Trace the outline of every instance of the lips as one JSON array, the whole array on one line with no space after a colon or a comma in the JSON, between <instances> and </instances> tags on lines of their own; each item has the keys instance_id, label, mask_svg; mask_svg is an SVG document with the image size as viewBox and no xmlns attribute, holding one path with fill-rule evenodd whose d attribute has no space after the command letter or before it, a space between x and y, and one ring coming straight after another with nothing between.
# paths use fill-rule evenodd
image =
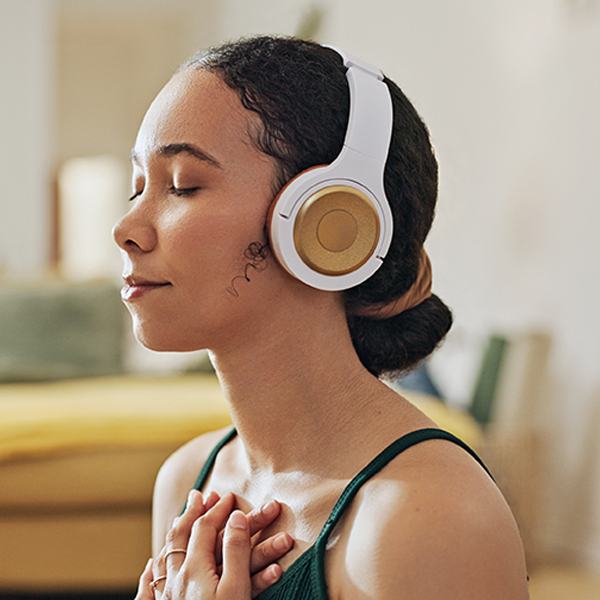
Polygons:
<instances>
[{"instance_id":1,"label":"lips","mask_svg":"<svg viewBox=\"0 0 600 600\"><path fill-rule=\"evenodd\" d=\"M124 301L131 301L141 297L149 293L166 287L171 285L170 282L155 281L133 276L124 277L125 284L121 291L121 296Z\"/></svg>"}]
</instances>

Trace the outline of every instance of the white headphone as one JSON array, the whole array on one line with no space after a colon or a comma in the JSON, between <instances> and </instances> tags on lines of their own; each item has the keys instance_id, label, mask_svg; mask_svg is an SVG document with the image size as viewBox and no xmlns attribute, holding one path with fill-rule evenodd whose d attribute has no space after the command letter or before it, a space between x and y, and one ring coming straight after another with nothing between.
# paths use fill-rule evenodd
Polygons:
<instances>
[{"instance_id":1,"label":"white headphone","mask_svg":"<svg viewBox=\"0 0 600 600\"><path fill-rule=\"evenodd\" d=\"M333 47L341 55L347 70L350 93L350 112L344 144L337 158L329 165L313 167L299 174L287 183L274 200L268 221L271 247L279 263L294 277L314 288L330 291L339 291L358 285L370 277L380 266L389 249L393 231L393 217L384 189L384 171L390 144L393 121L393 110L390 94L380 70Z\"/></svg>"}]
</instances>

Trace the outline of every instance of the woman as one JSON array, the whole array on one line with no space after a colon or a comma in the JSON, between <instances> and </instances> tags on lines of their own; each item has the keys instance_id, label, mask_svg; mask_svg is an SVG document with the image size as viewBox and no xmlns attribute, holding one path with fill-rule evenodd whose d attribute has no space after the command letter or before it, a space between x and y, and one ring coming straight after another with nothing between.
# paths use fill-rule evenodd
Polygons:
<instances>
[{"instance_id":1,"label":"woman","mask_svg":"<svg viewBox=\"0 0 600 600\"><path fill-rule=\"evenodd\" d=\"M293 176L316 165L329 165L340 153L349 123L350 90L343 60L334 50L296 39L261 37L231 43L194 58L177 73L155 99L143 121L133 152L134 186L131 209L113 231L125 262L123 297L132 315L137 340L157 352L208 349L228 402L235 431L210 433L190 442L168 459L157 478L154 502L154 556L142 576L138 598L283 598L520 600L528 597L523 552L514 519L492 480L475 458L403 398L378 379L410 368L433 352L451 325L450 311L430 290L430 269L422 247L431 225L437 193L437 166L425 125L396 84L384 78L393 106L393 126L383 185L393 216L393 236L382 266L363 282L343 291L323 291L296 279L274 258L265 224L274 196Z\"/></svg>"}]
</instances>

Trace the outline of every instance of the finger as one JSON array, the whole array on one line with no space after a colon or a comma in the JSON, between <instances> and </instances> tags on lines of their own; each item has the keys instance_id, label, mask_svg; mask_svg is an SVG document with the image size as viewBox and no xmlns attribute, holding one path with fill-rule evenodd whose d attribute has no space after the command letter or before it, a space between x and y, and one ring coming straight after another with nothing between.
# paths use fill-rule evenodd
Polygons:
<instances>
[{"instance_id":1,"label":"finger","mask_svg":"<svg viewBox=\"0 0 600 600\"><path fill-rule=\"evenodd\" d=\"M166 574L165 559L166 546L163 547L157 556L153 559L152 564L152 579L159 577Z\"/></svg>"},{"instance_id":2,"label":"finger","mask_svg":"<svg viewBox=\"0 0 600 600\"><path fill-rule=\"evenodd\" d=\"M205 501L205 509L208 510L214 506L218 501L220 498L219 494L213 491L211 491Z\"/></svg>"},{"instance_id":3,"label":"finger","mask_svg":"<svg viewBox=\"0 0 600 600\"><path fill-rule=\"evenodd\" d=\"M186 506L184 511L178 519L195 519L202 515L206 510L202 493L196 489L192 489L188 494Z\"/></svg>"},{"instance_id":4,"label":"finger","mask_svg":"<svg viewBox=\"0 0 600 600\"><path fill-rule=\"evenodd\" d=\"M193 524L186 555L186 563L189 567L190 572L207 572L216 573L216 565L215 554L219 533L225 526L234 506L235 500L233 494L229 493L224 496L209 510Z\"/></svg>"},{"instance_id":5,"label":"finger","mask_svg":"<svg viewBox=\"0 0 600 600\"><path fill-rule=\"evenodd\" d=\"M252 511L248 515L250 530L250 535L252 536L269 526L279 515L281 511L281 505L275 500L271 500L271 501Z\"/></svg>"},{"instance_id":6,"label":"finger","mask_svg":"<svg viewBox=\"0 0 600 600\"><path fill-rule=\"evenodd\" d=\"M193 488L188 494L184 508L181 514L177 515L172 522L171 528L175 527L183 516L188 513L190 508L200 509L202 513L207 510L206 501L203 499L201 491ZM198 501L202 498L201 502Z\"/></svg>"},{"instance_id":7,"label":"finger","mask_svg":"<svg viewBox=\"0 0 600 600\"><path fill-rule=\"evenodd\" d=\"M267 527L272 524L279 515L281 511L281 505L276 500L273 500L253 510L247 514L249 522L250 535L253 536ZM222 533L217 540L217 545L215 554L217 565L222 564ZM250 572L255 573L281 557L288 550L286 550L276 556L271 560L259 564L261 565Z\"/></svg>"},{"instance_id":8,"label":"finger","mask_svg":"<svg viewBox=\"0 0 600 600\"><path fill-rule=\"evenodd\" d=\"M134 600L153 600L154 596L153 592L150 587L150 583L152 582L153 578L153 572L152 570L153 560L149 559L139 579L138 589Z\"/></svg>"},{"instance_id":9,"label":"finger","mask_svg":"<svg viewBox=\"0 0 600 600\"><path fill-rule=\"evenodd\" d=\"M274 564L253 576L251 580L252 590L252 598L256 597L263 592L269 587L279 580L283 572L280 566L276 564Z\"/></svg>"},{"instance_id":10,"label":"finger","mask_svg":"<svg viewBox=\"0 0 600 600\"><path fill-rule=\"evenodd\" d=\"M273 563L274 563L287 553L293 546L293 539L288 533L282 532L264 540L252 548L250 566L250 573L253 575L258 573Z\"/></svg>"},{"instance_id":11,"label":"finger","mask_svg":"<svg viewBox=\"0 0 600 600\"><path fill-rule=\"evenodd\" d=\"M222 545L223 531L221 531L218 536L216 542L215 550L214 552L216 564L218 566L222 564ZM217 493L213 491L209 495L205 502L206 511L214 506L219 501L220 497Z\"/></svg>"},{"instance_id":12,"label":"finger","mask_svg":"<svg viewBox=\"0 0 600 600\"><path fill-rule=\"evenodd\" d=\"M251 595L251 583L249 571L251 547L250 530L247 516L240 510L233 512L227 522L225 529L223 541L223 566L219 589L224 597L241 598L246 598Z\"/></svg>"},{"instance_id":13,"label":"finger","mask_svg":"<svg viewBox=\"0 0 600 600\"><path fill-rule=\"evenodd\" d=\"M193 525L206 511L202 494L197 490L191 490L189 494L186 508L183 514L175 521L174 525L168 533L166 539L166 544L157 558L155 568L155 573L164 574L169 574L178 572L184 562ZM182 550L186 551L173 553L173 550Z\"/></svg>"}]
</instances>

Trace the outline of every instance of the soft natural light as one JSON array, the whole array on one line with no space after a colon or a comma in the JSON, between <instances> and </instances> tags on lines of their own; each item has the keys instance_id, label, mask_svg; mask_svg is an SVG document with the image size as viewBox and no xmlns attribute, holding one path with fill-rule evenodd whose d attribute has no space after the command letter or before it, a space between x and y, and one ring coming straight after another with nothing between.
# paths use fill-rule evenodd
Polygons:
<instances>
[{"instance_id":1,"label":"soft natural light","mask_svg":"<svg viewBox=\"0 0 600 600\"><path fill-rule=\"evenodd\" d=\"M61 254L60 267L62 275L69 279L79 281L102 278L113 278L119 275L121 267L120 257L112 240L110 232L113 225L121 215L126 191L126 167L116 158L109 156L99 156L84 158L74 158L65 163L59 174L60 230L60 250Z\"/></svg>"}]
</instances>

